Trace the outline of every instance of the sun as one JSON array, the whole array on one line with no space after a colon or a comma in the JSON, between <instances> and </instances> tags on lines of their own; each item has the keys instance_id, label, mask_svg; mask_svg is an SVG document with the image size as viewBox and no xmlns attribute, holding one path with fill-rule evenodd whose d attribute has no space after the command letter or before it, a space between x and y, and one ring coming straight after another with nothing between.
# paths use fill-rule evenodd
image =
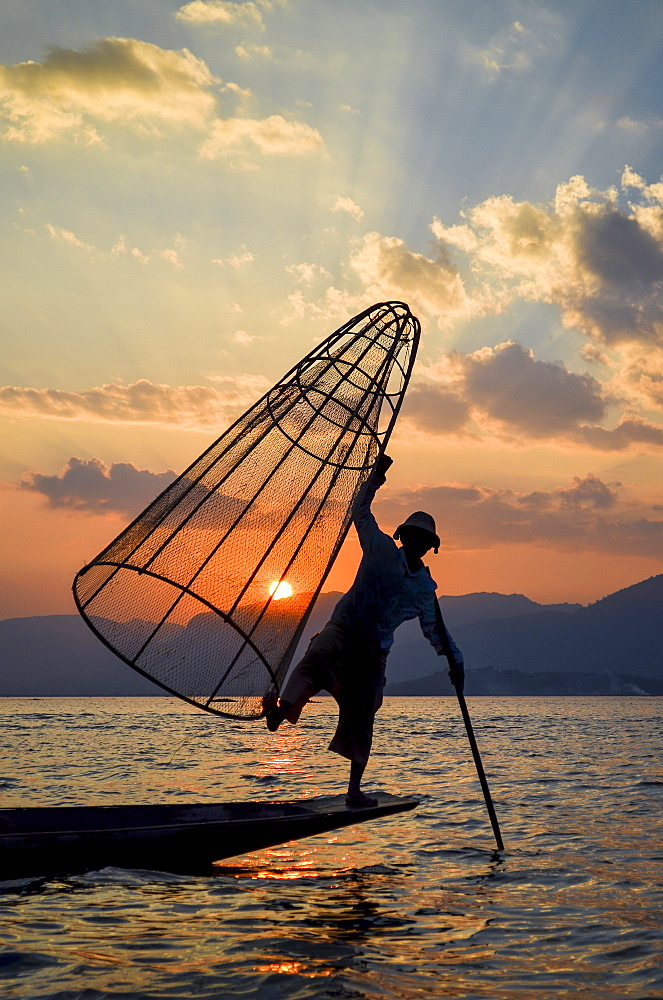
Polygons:
<instances>
[{"instance_id":1,"label":"sun","mask_svg":"<svg viewBox=\"0 0 663 1000\"><path fill-rule=\"evenodd\" d=\"M269 593L273 598L275 600L286 598L292 596L293 590L291 585L287 581L283 580L281 581L273 581L269 587Z\"/></svg>"}]
</instances>

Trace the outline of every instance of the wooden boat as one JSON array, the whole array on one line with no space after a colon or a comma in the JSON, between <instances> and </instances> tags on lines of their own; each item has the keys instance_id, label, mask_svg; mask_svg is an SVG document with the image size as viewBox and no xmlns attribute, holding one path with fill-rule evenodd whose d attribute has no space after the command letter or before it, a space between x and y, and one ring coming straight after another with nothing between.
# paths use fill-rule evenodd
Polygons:
<instances>
[{"instance_id":1,"label":"wooden boat","mask_svg":"<svg viewBox=\"0 0 663 1000\"><path fill-rule=\"evenodd\" d=\"M59 807L28 807L0 810L0 880L80 872L109 866L182 872L202 871L215 861L412 809L418 804L418 800L377 792L378 805L359 808L347 808L344 796L330 796L292 801L271 801L187 804Z\"/></svg>"}]
</instances>

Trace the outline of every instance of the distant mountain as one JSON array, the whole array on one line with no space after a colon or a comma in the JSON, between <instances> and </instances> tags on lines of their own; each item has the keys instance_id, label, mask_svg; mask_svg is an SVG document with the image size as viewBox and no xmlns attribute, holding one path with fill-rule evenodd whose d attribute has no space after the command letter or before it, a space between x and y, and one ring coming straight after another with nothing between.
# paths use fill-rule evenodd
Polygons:
<instances>
[{"instance_id":1,"label":"distant mountain","mask_svg":"<svg viewBox=\"0 0 663 1000\"><path fill-rule=\"evenodd\" d=\"M480 592L459 596L445 596L440 598L447 627L452 629L468 622L510 618L518 616L536 614L544 610L549 612L572 613L583 608L583 605L570 603L541 605L520 594L503 595L491 592Z\"/></svg>"},{"instance_id":2,"label":"distant mountain","mask_svg":"<svg viewBox=\"0 0 663 1000\"><path fill-rule=\"evenodd\" d=\"M519 671L526 674L581 672L586 674L639 676L653 678L663 678L663 575L659 575L610 595L587 607L575 604L540 605L521 595L486 593L440 597L440 603L447 626L464 654L469 672L485 668ZM392 684L433 674L440 669L440 659L422 636L417 620L403 623L396 633L396 640L388 661L388 682ZM314 611L305 634L309 636L323 625L340 594L325 594Z\"/></svg>"},{"instance_id":3,"label":"distant mountain","mask_svg":"<svg viewBox=\"0 0 663 1000\"><path fill-rule=\"evenodd\" d=\"M446 623L450 630L468 622L509 618L522 615L535 614L545 611L569 613L582 609L583 605L566 603L562 604L541 605L520 594L506 595L488 592L479 592L460 596L444 596L440 599ZM329 592L321 594L312 612L309 622L313 633L322 627L329 618L337 601L343 596L341 592ZM421 634L418 622L404 622L397 634L400 642L408 641L413 637Z\"/></svg>"},{"instance_id":4,"label":"distant mountain","mask_svg":"<svg viewBox=\"0 0 663 1000\"><path fill-rule=\"evenodd\" d=\"M489 667L468 671L464 692L469 696L621 696L663 696L663 680L644 677L580 672L550 672L531 674L516 670L495 670ZM389 696L454 696L454 691L446 672L438 671L433 674L398 683L387 684L385 694Z\"/></svg>"},{"instance_id":5,"label":"distant mountain","mask_svg":"<svg viewBox=\"0 0 663 1000\"><path fill-rule=\"evenodd\" d=\"M636 687L644 680L663 677L663 574L611 595L587 607L576 605L540 605L521 595L482 593L440 598L446 623L466 657L468 678L491 668L505 684L504 672L516 671L521 675L535 675L526 682L542 690L550 685L545 675L585 674L631 678ZM78 615L66 615L0 620L0 696L158 695L161 690L125 665L93 635ZM389 685L432 676L441 669L441 660L423 637L417 620L400 627L388 663ZM297 655L301 654L311 636L325 624L341 594L329 592L320 596L307 624ZM214 622L215 615L206 613L191 622L190 629L204 634ZM149 625L136 619L131 628L136 637L144 634ZM447 693L451 690L443 672Z\"/></svg>"},{"instance_id":6,"label":"distant mountain","mask_svg":"<svg viewBox=\"0 0 663 1000\"><path fill-rule=\"evenodd\" d=\"M11 619L0 621L0 696L74 696L159 695L160 689L124 664L94 636L78 614Z\"/></svg>"},{"instance_id":7,"label":"distant mountain","mask_svg":"<svg viewBox=\"0 0 663 1000\"><path fill-rule=\"evenodd\" d=\"M583 607L569 614L546 610L530 615L491 621L477 621L462 625L452 633L472 668L518 669L526 672L575 671L663 677L663 575L658 575L615 593L587 607Z\"/></svg>"}]
</instances>

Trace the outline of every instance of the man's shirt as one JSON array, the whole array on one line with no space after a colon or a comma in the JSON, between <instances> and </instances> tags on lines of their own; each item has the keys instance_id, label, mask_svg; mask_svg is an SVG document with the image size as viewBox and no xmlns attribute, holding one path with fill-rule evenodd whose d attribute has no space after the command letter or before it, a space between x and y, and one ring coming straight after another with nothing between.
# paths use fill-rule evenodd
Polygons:
<instances>
[{"instance_id":1,"label":"man's shirt","mask_svg":"<svg viewBox=\"0 0 663 1000\"><path fill-rule=\"evenodd\" d=\"M353 518L362 550L362 559L353 585L337 604L331 617L364 634L367 638L378 641L381 648L387 650L393 645L395 629L406 620L419 617L423 633L439 654L443 654L449 644L457 664L463 664L463 657L446 629L446 643L440 635L435 614L435 598L436 584L423 564L419 570L411 573L403 551L390 536L380 530L371 509L371 503L384 478L372 475L363 486L353 507Z\"/></svg>"}]
</instances>

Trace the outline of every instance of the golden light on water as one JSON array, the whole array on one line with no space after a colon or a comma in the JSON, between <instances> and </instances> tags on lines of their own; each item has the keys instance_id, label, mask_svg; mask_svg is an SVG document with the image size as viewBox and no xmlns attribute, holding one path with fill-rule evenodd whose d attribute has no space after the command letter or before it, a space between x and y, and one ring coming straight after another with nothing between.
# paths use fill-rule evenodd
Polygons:
<instances>
[{"instance_id":1,"label":"golden light on water","mask_svg":"<svg viewBox=\"0 0 663 1000\"><path fill-rule=\"evenodd\" d=\"M297 961L275 961L268 964L256 966L255 970L262 973L267 972L285 974L297 974L309 978L328 977L333 975L336 971L335 967L325 968L315 968L311 965L307 965L303 962Z\"/></svg>"},{"instance_id":2,"label":"golden light on water","mask_svg":"<svg viewBox=\"0 0 663 1000\"><path fill-rule=\"evenodd\" d=\"M293 590L291 585L285 580L273 581L269 587L269 593L273 598L275 600L286 598L292 596Z\"/></svg>"}]
</instances>

